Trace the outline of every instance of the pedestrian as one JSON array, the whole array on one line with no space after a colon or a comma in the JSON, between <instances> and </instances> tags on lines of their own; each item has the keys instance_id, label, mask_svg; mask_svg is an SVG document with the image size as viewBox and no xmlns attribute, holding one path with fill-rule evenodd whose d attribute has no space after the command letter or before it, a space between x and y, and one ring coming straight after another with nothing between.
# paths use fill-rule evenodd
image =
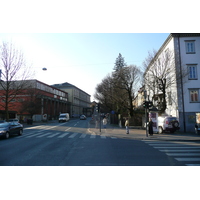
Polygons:
<instances>
[{"instance_id":1,"label":"pedestrian","mask_svg":"<svg viewBox=\"0 0 200 200\"><path fill-rule=\"evenodd\" d=\"M126 118L125 125L126 129L126 133L129 134L129 122L128 118Z\"/></svg>"},{"instance_id":2,"label":"pedestrian","mask_svg":"<svg viewBox=\"0 0 200 200\"><path fill-rule=\"evenodd\" d=\"M153 135L153 122L151 118L148 125L149 133L152 137Z\"/></svg>"},{"instance_id":3,"label":"pedestrian","mask_svg":"<svg viewBox=\"0 0 200 200\"><path fill-rule=\"evenodd\" d=\"M99 121L97 117L96 116L95 123L96 121L95 125L96 129L97 129L99 125Z\"/></svg>"},{"instance_id":4,"label":"pedestrian","mask_svg":"<svg viewBox=\"0 0 200 200\"><path fill-rule=\"evenodd\" d=\"M103 125L104 129L106 129L107 121L106 117L104 117L103 120Z\"/></svg>"}]
</instances>

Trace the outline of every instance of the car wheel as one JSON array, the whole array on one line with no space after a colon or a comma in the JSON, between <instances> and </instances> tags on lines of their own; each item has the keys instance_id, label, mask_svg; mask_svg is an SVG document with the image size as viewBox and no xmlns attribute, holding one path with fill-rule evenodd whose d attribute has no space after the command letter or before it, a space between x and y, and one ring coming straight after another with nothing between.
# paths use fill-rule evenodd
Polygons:
<instances>
[{"instance_id":1,"label":"car wheel","mask_svg":"<svg viewBox=\"0 0 200 200\"><path fill-rule=\"evenodd\" d=\"M162 127L158 127L158 132L159 134L163 133L163 131Z\"/></svg>"},{"instance_id":2,"label":"car wheel","mask_svg":"<svg viewBox=\"0 0 200 200\"><path fill-rule=\"evenodd\" d=\"M176 128L178 128L179 124L180 123L176 122L172 125Z\"/></svg>"},{"instance_id":3,"label":"car wheel","mask_svg":"<svg viewBox=\"0 0 200 200\"><path fill-rule=\"evenodd\" d=\"M20 130L18 134L19 136L23 134L23 130Z\"/></svg>"},{"instance_id":4,"label":"car wheel","mask_svg":"<svg viewBox=\"0 0 200 200\"><path fill-rule=\"evenodd\" d=\"M6 132L5 137L7 140L10 136L9 132Z\"/></svg>"}]
</instances>

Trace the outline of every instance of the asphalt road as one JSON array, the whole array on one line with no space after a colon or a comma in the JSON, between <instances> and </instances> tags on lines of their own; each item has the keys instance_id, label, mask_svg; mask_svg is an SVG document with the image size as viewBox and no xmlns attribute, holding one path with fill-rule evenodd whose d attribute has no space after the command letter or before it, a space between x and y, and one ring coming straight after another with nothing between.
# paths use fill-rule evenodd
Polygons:
<instances>
[{"instance_id":1,"label":"asphalt road","mask_svg":"<svg viewBox=\"0 0 200 200\"><path fill-rule=\"evenodd\" d=\"M3 166L171 166L194 165L200 165L200 144L197 142L189 142L151 141L116 138L112 136L97 135L93 133L89 132L88 125L89 120L81 120L77 119L64 123L51 123L44 125L30 127L26 127L22 136L13 136L8 139L0 139L0 165Z\"/></svg>"}]
</instances>

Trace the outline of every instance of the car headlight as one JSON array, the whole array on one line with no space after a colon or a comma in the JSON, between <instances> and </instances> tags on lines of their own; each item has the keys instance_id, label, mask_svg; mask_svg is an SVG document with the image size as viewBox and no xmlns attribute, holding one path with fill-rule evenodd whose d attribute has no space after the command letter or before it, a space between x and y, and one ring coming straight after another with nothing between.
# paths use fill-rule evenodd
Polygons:
<instances>
[{"instance_id":1,"label":"car headlight","mask_svg":"<svg viewBox=\"0 0 200 200\"><path fill-rule=\"evenodd\" d=\"M3 134L1 133L6 133L6 131L5 130L1 130L0 133Z\"/></svg>"}]
</instances>

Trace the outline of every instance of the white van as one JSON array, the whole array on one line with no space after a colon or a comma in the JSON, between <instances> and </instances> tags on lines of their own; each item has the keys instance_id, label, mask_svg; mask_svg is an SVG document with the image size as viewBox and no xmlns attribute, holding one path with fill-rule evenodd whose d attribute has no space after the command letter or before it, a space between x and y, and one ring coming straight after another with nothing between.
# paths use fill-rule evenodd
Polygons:
<instances>
[{"instance_id":1,"label":"white van","mask_svg":"<svg viewBox=\"0 0 200 200\"><path fill-rule=\"evenodd\" d=\"M59 116L59 124L61 122L65 122L69 121L69 113L61 113Z\"/></svg>"}]
</instances>

